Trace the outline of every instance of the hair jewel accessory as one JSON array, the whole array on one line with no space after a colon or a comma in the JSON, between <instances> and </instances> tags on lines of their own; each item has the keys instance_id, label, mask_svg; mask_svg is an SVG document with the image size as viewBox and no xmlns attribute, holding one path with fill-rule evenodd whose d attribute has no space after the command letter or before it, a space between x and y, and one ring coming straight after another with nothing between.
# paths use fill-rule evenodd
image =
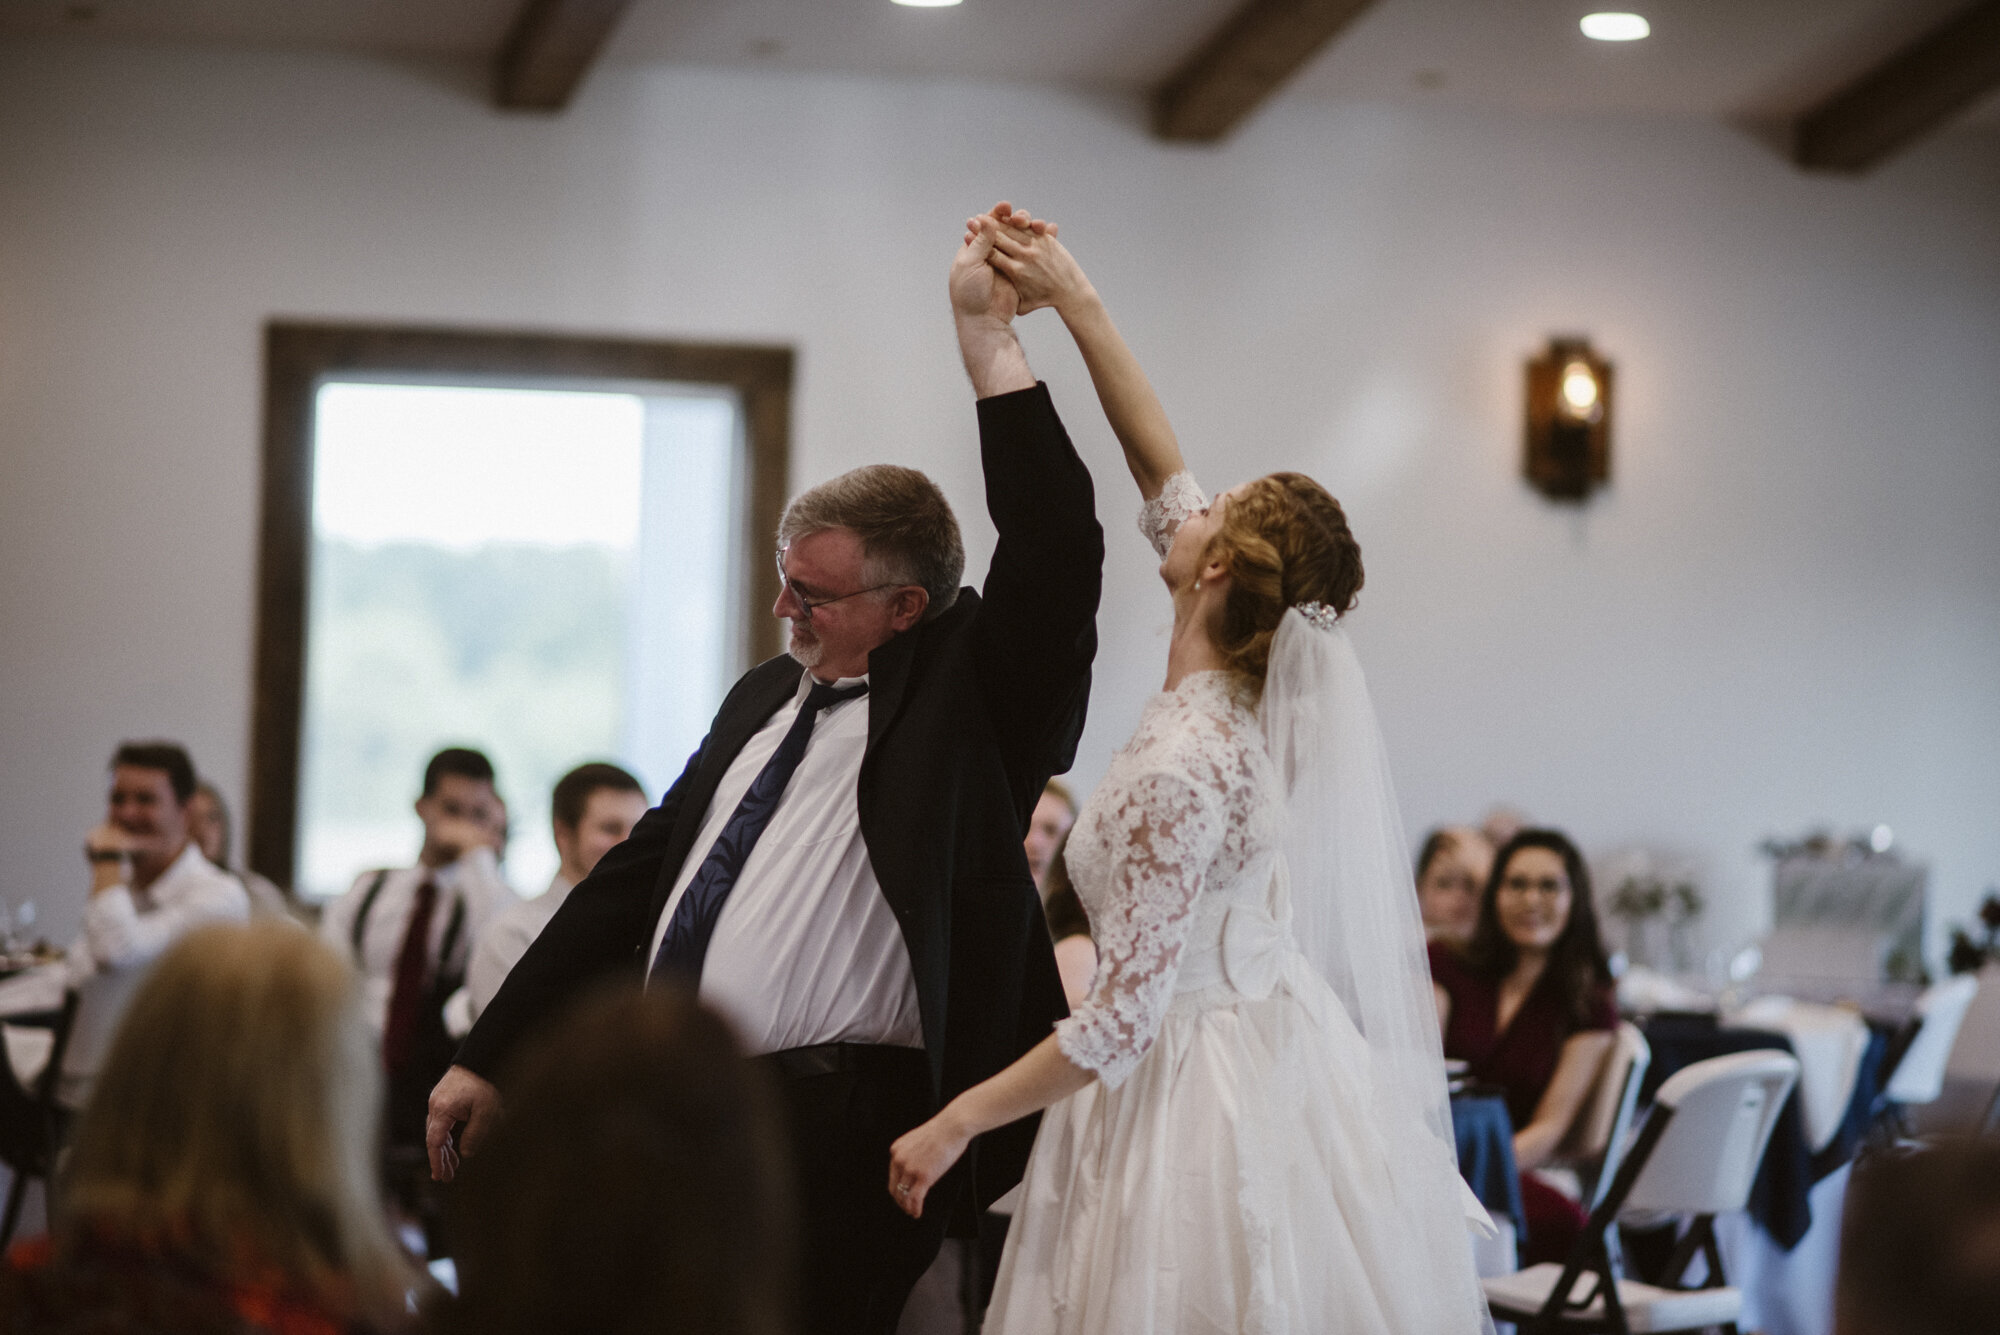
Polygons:
<instances>
[{"instance_id":1,"label":"hair jewel accessory","mask_svg":"<svg viewBox=\"0 0 2000 1335\"><path fill-rule=\"evenodd\" d=\"M1293 605L1308 623L1321 630L1333 630L1340 620L1340 614L1328 605L1317 600Z\"/></svg>"}]
</instances>

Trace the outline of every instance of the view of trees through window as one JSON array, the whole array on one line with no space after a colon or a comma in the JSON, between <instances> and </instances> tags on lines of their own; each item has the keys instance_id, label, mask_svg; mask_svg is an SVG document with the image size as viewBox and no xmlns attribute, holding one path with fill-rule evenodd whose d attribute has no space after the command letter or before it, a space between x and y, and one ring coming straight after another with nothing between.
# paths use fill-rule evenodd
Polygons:
<instances>
[{"instance_id":1,"label":"view of trees through window","mask_svg":"<svg viewBox=\"0 0 2000 1335\"><path fill-rule=\"evenodd\" d=\"M523 894L539 893L556 866L547 806L554 780L582 760L609 759L632 769L656 796L679 771L728 680L738 614L731 578L742 538L735 523L741 437L735 400L723 391L657 386L627 392L342 382L323 385L317 399L298 885L310 897L337 893L365 868L408 863L422 838L412 807L427 757L443 745L474 745L492 757L510 816L506 874Z\"/></svg>"}]
</instances>

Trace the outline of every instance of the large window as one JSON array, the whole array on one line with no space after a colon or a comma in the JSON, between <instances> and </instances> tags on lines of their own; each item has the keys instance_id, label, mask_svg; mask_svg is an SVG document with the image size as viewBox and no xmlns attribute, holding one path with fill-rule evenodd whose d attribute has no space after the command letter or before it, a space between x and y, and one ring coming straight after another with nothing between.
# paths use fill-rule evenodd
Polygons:
<instances>
[{"instance_id":1,"label":"large window","mask_svg":"<svg viewBox=\"0 0 2000 1335\"><path fill-rule=\"evenodd\" d=\"M769 647L767 551L782 486L782 402L789 357L769 350L737 350L734 365L709 348L551 340L568 358L522 358L520 339L274 327L267 455L265 559L251 848L254 865L312 899L339 892L363 868L407 862L421 835L410 808L426 757L442 745L477 745L494 759L511 820L506 872L520 890L537 892L555 867L546 809L553 780L582 759L614 759L632 768L656 794L675 776L735 672ZM577 349L624 353L598 360L599 375L577 374ZM463 341L453 365L437 366L439 338ZM288 543L298 560L296 594L282 580ZM281 542L274 543L273 511L292 511Z\"/></svg>"}]
</instances>

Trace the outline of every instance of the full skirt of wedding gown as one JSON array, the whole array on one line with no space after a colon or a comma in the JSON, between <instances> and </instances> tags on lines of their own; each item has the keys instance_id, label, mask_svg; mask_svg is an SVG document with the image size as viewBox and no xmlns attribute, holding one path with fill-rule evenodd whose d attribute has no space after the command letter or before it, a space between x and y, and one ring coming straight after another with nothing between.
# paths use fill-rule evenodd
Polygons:
<instances>
[{"instance_id":1,"label":"full skirt of wedding gown","mask_svg":"<svg viewBox=\"0 0 2000 1335\"><path fill-rule=\"evenodd\" d=\"M1176 994L1151 1049L1117 1089L1095 1082L1047 1110L1026 1174L984 1330L987 1335L1221 1335L1429 1334L1423 1257L1390 1254L1395 1231L1380 1226L1404 1209L1386 1170L1392 1143L1372 1118L1367 1048L1331 990L1294 953L1270 995L1255 1001L1222 983Z\"/></svg>"},{"instance_id":2,"label":"full skirt of wedding gown","mask_svg":"<svg viewBox=\"0 0 2000 1335\"><path fill-rule=\"evenodd\" d=\"M1091 921L1100 959L1089 993L1055 1031L1061 1052L1096 1078L1043 1113L984 1328L988 1335L1467 1335L1491 1329L1473 1272L1467 1217L1484 1218L1458 1176L1447 1131L1434 1125L1444 1086L1412 887L1396 884L1402 835L1376 813L1380 867L1352 882L1312 866L1299 890L1318 923L1328 903L1380 907L1396 929L1351 928L1342 949L1383 952L1356 1007L1378 1006L1390 987L1411 1012L1371 1046L1296 934L1290 862L1281 849L1299 776L1273 756L1252 685L1226 671L1190 673L1152 699L1073 825L1063 858ZM1140 526L1164 560L1180 524L1208 502L1184 472L1142 510ZM1368 710L1358 675L1345 695L1311 684L1299 698L1316 720L1341 703ZM1343 833L1341 795L1314 787L1303 818ZM1346 641L1289 641L1328 650L1335 664Z\"/></svg>"}]
</instances>

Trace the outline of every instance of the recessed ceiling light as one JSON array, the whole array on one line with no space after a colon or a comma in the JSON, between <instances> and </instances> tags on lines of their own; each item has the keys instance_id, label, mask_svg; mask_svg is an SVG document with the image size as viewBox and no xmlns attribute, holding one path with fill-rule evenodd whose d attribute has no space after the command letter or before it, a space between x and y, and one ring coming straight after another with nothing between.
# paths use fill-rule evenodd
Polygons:
<instances>
[{"instance_id":1,"label":"recessed ceiling light","mask_svg":"<svg viewBox=\"0 0 2000 1335\"><path fill-rule=\"evenodd\" d=\"M1624 12L1599 12L1584 16L1579 23L1585 36L1601 41L1618 42L1641 40L1650 34L1650 25L1642 15Z\"/></svg>"},{"instance_id":2,"label":"recessed ceiling light","mask_svg":"<svg viewBox=\"0 0 2000 1335\"><path fill-rule=\"evenodd\" d=\"M932 8L953 7L960 4L962 0L892 0L896 4L907 7Z\"/></svg>"}]
</instances>

